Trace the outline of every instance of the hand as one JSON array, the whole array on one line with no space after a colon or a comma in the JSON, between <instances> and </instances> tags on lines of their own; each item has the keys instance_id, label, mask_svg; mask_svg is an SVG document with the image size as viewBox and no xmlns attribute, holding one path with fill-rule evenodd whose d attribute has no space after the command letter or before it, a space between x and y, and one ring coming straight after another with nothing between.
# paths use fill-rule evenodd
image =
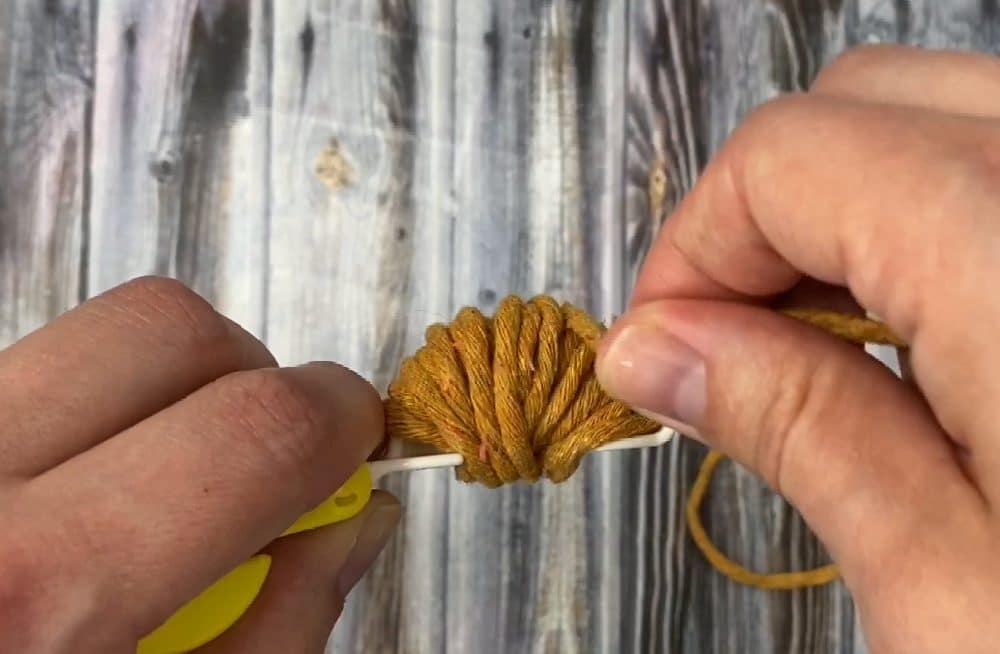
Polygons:
<instances>
[{"instance_id":1,"label":"hand","mask_svg":"<svg viewBox=\"0 0 1000 654\"><path fill-rule=\"evenodd\" d=\"M280 369L264 345L176 281L152 278L133 281L87 302L0 353L0 525L0 652L134 652L137 641L165 621L179 606L270 543L300 515L334 493L382 440L382 410L378 395L364 380L330 362ZM212 652L321 652L348 592L378 554L400 516L399 504L391 496L377 492L363 512L351 521L282 539L268 549L273 558L270 573L254 605L233 628L203 649Z\"/></svg>"},{"instance_id":2,"label":"hand","mask_svg":"<svg viewBox=\"0 0 1000 654\"><path fill-rule=\"evenodd\" d=\"M601 343L599 377L610 393L749 466L794 504L828 547L855 597L872 652L987 652L1000 644L1000 330L1000 63L993 57L882 47L849 52L823 73L809 93L780 98L753 113L723 147L664 228L642 269L631 307ZM762 306L785 294L801 294L811 285L841 307L856 303L882 318L909 342L914 388L862 351Z\"/></svg>"}]
</instances>

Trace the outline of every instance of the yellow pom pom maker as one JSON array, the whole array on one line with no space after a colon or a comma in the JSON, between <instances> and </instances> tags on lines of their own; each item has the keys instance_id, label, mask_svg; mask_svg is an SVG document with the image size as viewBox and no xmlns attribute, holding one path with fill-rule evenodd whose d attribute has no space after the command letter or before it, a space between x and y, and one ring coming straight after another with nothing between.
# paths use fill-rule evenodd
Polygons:
<instances>
[{"instance_id":1,"label":"yellow pom pom maker","mask_svg":"<svg viewBox=\"0 0 1000 654\"><path fill-rule=\"evenodd\" d=\"M230 572L183 606L158 628L139 641L136 654L184 654L211 641L229 629L250 607L265 583L271 561L269 556L261 554L250 559ZM392 439L388 445L385 458L363 465L331 496L317 507L303 515L278 538L348 520L361 512L370 499L374 483L386 474L414 470L460 466L464 460L460 454L437 452L423 445ZM615 441L595 450L604 451L659 446L670 439L674 432L665 429L653 434Z\"/></svg>"}]
</instances>

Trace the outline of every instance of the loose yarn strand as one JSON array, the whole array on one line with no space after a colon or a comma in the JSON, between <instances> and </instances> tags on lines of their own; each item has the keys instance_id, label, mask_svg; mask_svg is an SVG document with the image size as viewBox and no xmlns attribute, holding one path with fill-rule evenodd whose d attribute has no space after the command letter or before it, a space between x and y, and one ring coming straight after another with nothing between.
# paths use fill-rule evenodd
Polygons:
<instances>
[{"instance_id":1,"label":"loose yarn strand","mask_svg":"<svg viewBox=\"0 0 1000 654\"><path fill-rule=\"evenodd\" d=\"M692 540L711 565L718 571L731 580L741 584L767 590L791 590L824 585L839 578L839 571L833 563L804 571L779 573L760 573L752 571L730 559L715 546L703 526L700 515L701 504L708 492L714 472L721 461L726 458L722 452L711 450L703 461L689 494L685 509L685 518ZM785 309L781 313L821 329L843 340L859 345L870 343L906 347L906 343L882 323L865 317L823 310L807 309Z\"/></svg>"},{"instance_id":2,"label":"loose yarn strand","mask_svg":"<svg viewBox=\"0 0 1000 654\"><path fill-rule=\"evenodd\" d=\"M701 522L700 513L701 505L708 491L713 473L718 465L725 457L720 451L710 451L702 463L688 497L685 514L689 532L694 543L713 567L728 578L738 583L766 590L790 590L822 585L839 578L839 573L835 565L831 564L800 572L770 573L759 573L751 571L730 559L714 545Z\"/></svg>"},{"instance_id":3,"label":"loose yarn strand","mask_svg":"<svg viewBox=\"0 0 1000 654\"><path fill-rule=\"evenodd\" d=\"M440 450L461 453L465 462L456 472L459 479L495 487L521 480L534 481L542 477L558 483L572 476L586 453L615 440L655 432L661 426L606 395L593 372L596 347L605 329L582 310L541 295L526 302L516 296L505 297L493 318L484 317L476 308L464 307L450 325L432 325L426 330L426 344L402 363L397 379L391 384L385 405L388 436L428 444ZM735 582L764 589L795 589L825 584L839 577L833 564L805 571L768 574L753 572L730 559L713 544L701 522L700 509L723 453L711 451L702 463L686 504L685 517L693 541L713 567ZM880 322L864 317L817 309L787 309L781 313L860 346L868 342L906 348L905 342Z\"/></svg>"}]
</instances>

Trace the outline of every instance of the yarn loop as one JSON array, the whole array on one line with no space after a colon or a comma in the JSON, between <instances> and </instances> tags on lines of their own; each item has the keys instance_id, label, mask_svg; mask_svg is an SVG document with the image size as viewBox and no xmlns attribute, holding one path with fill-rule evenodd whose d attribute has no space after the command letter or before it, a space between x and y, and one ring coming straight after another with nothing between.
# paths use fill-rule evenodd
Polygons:
<instances>
[{"instance_id":1,"label":"yarn loop","mask_svg":"<svg viewBox=\"0 0 1000 654\"><path fill-rule=\"evenodd\" d=\"M685 510L686 520L689 532L694 543L713 567L731 580L741 584L767 590L790 590L822 585L839 578L839 573L835 565L829 564L803 571L775 573L761 573L750 570L727 557L711 540L700 519L700 510L701 504L707 494L714 470L725 457L720 451L710 451L702 463L697 477L690 491Z\"/></svg>"}]
</instances>

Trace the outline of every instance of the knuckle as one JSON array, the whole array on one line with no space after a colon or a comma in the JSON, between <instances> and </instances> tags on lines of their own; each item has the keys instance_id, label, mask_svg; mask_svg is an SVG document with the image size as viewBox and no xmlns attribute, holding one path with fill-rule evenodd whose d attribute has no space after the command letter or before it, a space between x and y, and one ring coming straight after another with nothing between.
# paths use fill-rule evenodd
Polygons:
<instances>
[{"instance_id":1,"label":"knuckle","mask_svg":"<svg viewBox=\"0 0 1000 654\"><path fill-rule=\"evenodd\" d=\"M820 71L813 83L812 89L821 91L848 90L857 83L857 80L871 70L882 66L898 57L902 48L891 44L868 44L857 46L844 51Z\"/></svg>"},{"instance_id":2,"label":"knuckle","mask_svg":"<svg viewBox=\"0 0 1000 654\"><path fill-rule=\"evenodd\" d=\"M202 297L176 279L150 276L132 280L113 293L113 298L120 303L127 320L145 327L151 326L169 340L184 346L197 345L216 346L229 340L232 336L226 320Z\"/></svg>"},{"instance_id":3,"label":"knuckle","mask_svg":"<svg viewBox=\"0 0 1000 654\"><path fill-rule=\"evenodd\" d=\"M744 130L751 130L772 129L799 120L816 103L813 97L803 93L786 93L770 99L754 107L748 114L741 127Z\"/></svg>"},{"instance_id":4,"label":"knuckle","mask_svg":"<svg viewBox=\"0 0 1000 654\"><path fill-rule=\"evenodd\" d=\"M238 437L248 440L270 460L301 470L313 459L321 445L326 421L324 411L302 380L284 370L271 368L234 373L223 380L228 409L224 418L230 419L240 426Z\"/></svg>"},{"instance_id":5,"label":"knuckle","mask_svg":"<svg viewBox=\"0 0 1000 654\"><path fill-rule=\"evenodd\" d=\"M803 167L801 153L803 145L814 139L814 133L828 128L837 115L826 109L826 101L818 96L797 93L779 96L764 103L751 110L722 150L715 165L728 173L729 185L747 202L752 202L758 189L771 188L775 179L795 180L802 179Z\"/></svg>"},{"instance_id":6,"label":"knuckle","mask_svg":"<svg viewBox=\"0 0 1000 654\"><path fill-rule=\"evenodd\" d=\"M730 155L746 168L746 174L772 175L783 171L770 169L776 165L782 165L787 146L797 144L807 135L816 129L816 122L825 119L825 112L817 110L823 101L809 95L800 93L789 93L769 100L752 109L740 125L730 142L736 147L727 148Z\"/></svg>"}]
</instances>

